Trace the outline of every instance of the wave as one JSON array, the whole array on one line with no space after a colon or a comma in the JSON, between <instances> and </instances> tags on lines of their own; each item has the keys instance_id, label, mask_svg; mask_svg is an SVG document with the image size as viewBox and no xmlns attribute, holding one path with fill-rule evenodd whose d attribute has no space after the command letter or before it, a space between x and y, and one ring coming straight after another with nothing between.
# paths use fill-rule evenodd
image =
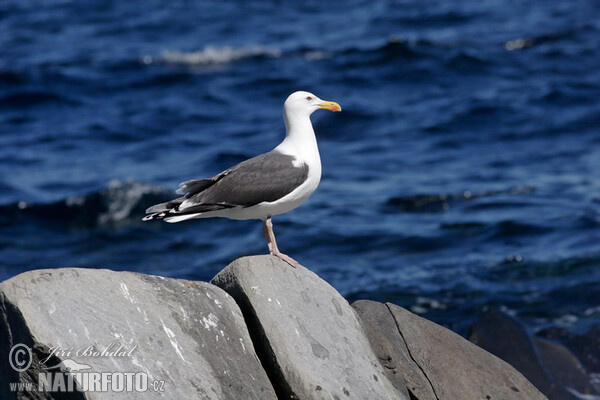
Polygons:
<instances>
[{"instance_id":1,"label":"wave","mask_svg":"<svg viewBox=\"0 0 600 400\"><path fill-rule=\"evenodd\" d=\"M16 71L4 70L0 70L0 83L2 83L7 85L11 85L22 84L24 81L22 74Z\"/></svg>"},{"instance_id":2,"label":"wave","mask_svg":"<svg viewBox=\"0 0 600 400\"><path fill-rule=\"evenodd\" d=\"M548 43L558 42L563 40L574 39L578 35L590 31L596 31L597 29L593 24L583 24L582 25L556 32L552 32L529 37L521 37L506 41L504 44L504 48L509 51L523 50L535 46Z\"/></svg>"},{"instance_id":3,"label":"wave","mask_svg":"<svg viewBox=\"0 0 600 400\"><path fill-rule=\"evenodd\" d=\"M208 46L201 50L191 51L165 50L157 56L146 55L138 61L145 65L159 64L193 66L205 66L226 64L245 59L296 57L302 58L310 62L332 58L337 55L372 54L380 53L385 57L408 57L420 55L419 49L448 47L425 39L406 39L393 35L365 46L353 45L336 49L329 49L318 47L305 46L301 45L295 48L284 50L277 48L262 46L239 48L228 46L219 47L213 46Z\"/></svg>"},{"instance_id":4,"label":"wave","mask_svg":"<svg viewBox=\"0 0 600 400\"><path fill-rule=\"evenodd\" d=\"M65 104L75 106L80 104L80 102L64 95L46 91L22 91L24 92L14 93L0 97L0 106L10 108L21 108L34 106L45 103Z\"/></svg>"},{"instance_id":5,"label":"wave","mask_svg":"<svg viewBox=\"0 0 600 400\"><path fill-rule=\"evenodd\" d=\"M99 226L141 220L147 207L151 205L168 199L173 194L163 188L152 185L131 180L112 180L105 189L79 196L74 196L49 204L38 204L21 201L16 203L0 206L0 214L7 215L22 219L38 222L50 222L54 223L59 220L69 226Z\"/></svg>"},{"instance_id":6,"label":"wave","mask_svg":"<svg viewBox=\"0 0 600 400\"><path fill-rule=\"evenodd\" d=\"M388 61L397 57L404 59L421 56L423 51L431 47L437 47L435 43L424 39L408 39L392 35L387 38L374 42L366 46L359 46L353 45L339 50L338 53L347 56L359 55L362 57L370 55L378 55L384 59L370 60L374 62Z\"/></svg>"},{"instance_id":7,"label":"wave","mask_svg":"<svg viewBox=\"0 0 600 400\"><path fill-rule=\"evenodd\" d=\"M469 201L480 198L497 196L502 195L525 195L530 194L536 189L529 186L522 186L504 190L486 191L473 193L469 191L465 191L461 193L447 194L418 194L406 196L399 196L390 198L385 204L387 208L409 212L433 212L446 210L450 207L450 203Z\"/></svg>"},{"instance_id":8,"label":"wave","mask_svg":"<svg viewBox=\"0 0 600 400\"><path fill-rule=\"evenodd\" d=\"M207 46L203 50L186 52L171 50L165 50L157 57L147 55L142 58L142 63L146 65L158 63L159 64L198 66L208 65L225 64L248 58L277 58L282 55L282 51L275 48L270 49L259 46L248 48L219 47Z\"/></svg>"},{"instance_id":9,"label":"wave","mask_svg":"<svg viewBox=\"0 0 600 400\"><path fill-rule=\"evenodd\" d=\"M457 63L473 62L484 63L485 61L470 53L462 53L464 46L439 42L424 38L407 38L395 35L389 35L366 43L341 46L308 46L301 44L284 49L266 45L261 45L236 47L227 45L223 46L209 45L201 49L188 51L175 49L167 49L157 54L147 54L143 55L127 54L119 57L98 59L71 59L51 64L38 64L36 74L30 76L22 71L0 70L0 83L17 84L32 80L36 81L40 73L55 75L57 80L78 80L82 77L69 76L63 69L78 66L91 67L113 73L139 69L140 66L160 65L173 66L202 67L221 66L244 60L251 60L289 58L301 58L309 62L316 62L341 56L348 59L341 62L380 62L397 58L406 59L432 56L431 52L442 51L441 55L437 53L433 56L443 56L448 49L459 50L448 62Z\"/></svg>"}]
</instances>

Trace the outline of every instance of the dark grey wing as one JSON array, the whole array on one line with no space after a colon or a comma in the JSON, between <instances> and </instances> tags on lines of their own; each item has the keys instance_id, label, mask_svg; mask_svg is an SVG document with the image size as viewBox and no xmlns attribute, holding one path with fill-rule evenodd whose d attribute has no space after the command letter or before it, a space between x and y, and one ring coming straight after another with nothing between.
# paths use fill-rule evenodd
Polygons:
<instances>
[{"instance_id":1,"label":"dark grey wing","mask_svg":"<svg viewBox=\"0 0 600 400\"><path fill-rule=\"evenodd\" d=\"M211 186L217 182L222 177L229 173L229 170L227 170L213 177L200 180L191 180L181 183L176 193L184 195L185 198L188 198L203 191Z\"/></svg>"},{"instance_id":2,"label":"dark grey wing","mask_svg":"<svg viewBox=\"0 0 600 400\"><path fill-rule=\"evenodd\" d=\"M273 202L290 193L307 179L308 173L308 167L305 163L297 167L293 163L295 157L272 151L245 161L217 175L207 179L186 181L181 184L177 192L183 196L165 203L158 204L147 209L146 213L151 215L146 216L143 220L160 219L168 215L180 215L200 213L236 207L249 207L264 202Z\"/></svg>"},{"instance_id":3,"label":"dark grey wing","mask_svg":"<svg viewBox=\"0 0 600 400\"><path fill-rule=\"evenodd\" d=\"M193 195L186 194L186 203L180 211L184 213L201 212L193 210L197 208L202 208L208 205L219 205L224 208L237 206L248 207L264 202L273 202L290 193L307 179L308 173L308 167L305 163L297 167L293 164L295 157L272 151L245 161L212 178L214 182ZM202 183L189 185L191 187L202 187ZM188 187L187 182L184 187Z\"/></svg>"},{"instance_id":4,"label":"dark grey wing","mask_svg":"<svg viewBox=\"0 0 600 400\"><path fill-rule=\"evenodd\" d=\"M184 196L162 203L154 205L145 210L146 214L152 214L145 217L143 220L159 219L165 217L166 213L173 214L177 214L182 203L187 199L202 192L217 182L222 177L228 173L228 170L213 177L200 180L192 180L181 183L176 193L179 194L183 194ZM210 204L203 207L202 211L195 211L200 212L213 211L219 209L226 208L226 206L221 206L213 204Z\"/></svg>"}]
</instances>

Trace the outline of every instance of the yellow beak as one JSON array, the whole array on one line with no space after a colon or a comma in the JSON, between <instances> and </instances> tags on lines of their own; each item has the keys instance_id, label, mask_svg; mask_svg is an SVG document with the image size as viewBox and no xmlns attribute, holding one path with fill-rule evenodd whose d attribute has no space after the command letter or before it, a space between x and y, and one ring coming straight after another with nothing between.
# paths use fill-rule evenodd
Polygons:
<instances>
[{"instance_id":1,"label":"yellow beak","mask_svg":"<svg viewBox=\"0 0 600 400\"><path fill-rule=\"evenodd\" d=\"M319 104L319 108L329 110L335 112L340 112L341 110L341 108L339 104L335 102L329 101L323 101L325 102Z\"/></svg>"}]
</instances>

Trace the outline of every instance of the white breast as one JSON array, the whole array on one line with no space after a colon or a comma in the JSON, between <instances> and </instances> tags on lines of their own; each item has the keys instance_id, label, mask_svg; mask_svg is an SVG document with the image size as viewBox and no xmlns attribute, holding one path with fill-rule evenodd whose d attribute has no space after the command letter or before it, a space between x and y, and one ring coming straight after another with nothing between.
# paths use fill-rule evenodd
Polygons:
<instances>
[{"instance_id":1,"label":"white breast","mask_svg":"<svg viewBox=\"0 0 600 400\"><path fill-rule=\"evenodd\" d=\"M252 207L261 213L261 219L271 216L285 213L294 209L306 201L314 192L318 186L321 176L321 167L319 163L318 168L314 166L309 166L308 175L306 181L290 193L282 198L274 202L264 202Z\"/></svg>"}]
</instances>

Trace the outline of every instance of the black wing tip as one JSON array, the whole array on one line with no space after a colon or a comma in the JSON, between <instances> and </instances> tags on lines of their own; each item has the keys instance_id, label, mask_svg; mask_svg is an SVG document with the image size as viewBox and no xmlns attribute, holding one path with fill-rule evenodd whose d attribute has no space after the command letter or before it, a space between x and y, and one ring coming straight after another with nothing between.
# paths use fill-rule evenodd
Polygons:
<instances>
[{"instance_id":1,"label":"black wing tip","mask_svg":"<svg viewBox=\"0 0 600 400\"><path fill-rule=\"evenodd\" d=\"M154 213L146 216L142 218L142 221L149 221L158 219L162 219L168 214L164 212L160 212L158 213Z\"/></svg>"}]
</instances>

